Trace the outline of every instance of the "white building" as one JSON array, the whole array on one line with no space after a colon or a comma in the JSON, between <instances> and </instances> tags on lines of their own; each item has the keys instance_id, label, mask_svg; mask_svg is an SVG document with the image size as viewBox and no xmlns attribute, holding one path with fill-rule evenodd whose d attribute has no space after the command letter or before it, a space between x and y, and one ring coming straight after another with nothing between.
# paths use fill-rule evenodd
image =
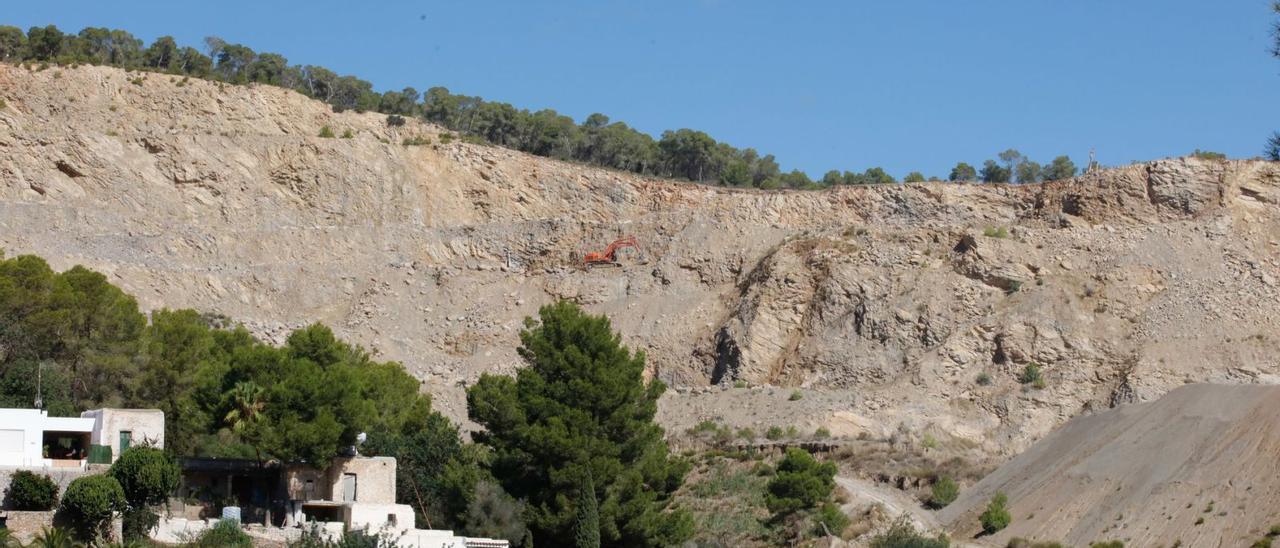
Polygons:
<instances>
[{"instance_id":1,"label":"white building","mask_svg":"<svg viewBox=\"0 0 1280 548\"><path fill-rule=\"evenodd\" d=\"M114 461L124 449L141 443L163 448L164 415L158 410L103 409L86 411L79 417L49 417L46 411L34 409L0 409L0 467L84 468L90 461L107 465Z\"/></svg>"}]
</instances>

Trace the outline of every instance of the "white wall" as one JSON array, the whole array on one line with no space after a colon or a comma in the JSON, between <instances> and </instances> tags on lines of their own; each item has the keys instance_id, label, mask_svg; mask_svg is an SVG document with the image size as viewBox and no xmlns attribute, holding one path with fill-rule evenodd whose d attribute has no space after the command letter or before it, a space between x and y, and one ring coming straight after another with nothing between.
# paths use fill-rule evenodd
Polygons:
<instances>
[{"instance_id":1,"label":"white wall","mask_svg":"<svg viewBox=\"0 0 1280 548\"><path fill-rule=\"evenodd\" d=\"M121 451L119 437L120 431L131 431L132 446L150 444L159 448L164 448L164 415L162 411L149 409L117 409L105 408L83 412L81 416L94 421L91 440L91 444L110 446L112 450L112 460L117 459Z\"/></svg>"},{"instance_id":2,"label":"white wall","mask_svg":"<svg viewBox=\"0 0 1280 548\"><path fill-rule=\"evenodd\" d=\"M415 516L411 506L400 504L353 503L344 506L344 520L348 528L354 530L365 530L371 533L377 533L388 531L398 535L414 528ZM395 516L395 525L389 524L389 516Z\"/></svg>"},{"instance_id":3,"label":"white wall","mask_svg":"<svg viewBox=\"0 0 1280 548\"><path fill-rule=\"evenodd\" d=\"M88 433L92 429L93 421L79 418L48 417L45 411L34 409L0 409L0 466L42 466L46 464L43 454L43 436L45 431L79 432Z\"/></svg>"}]
</instances>

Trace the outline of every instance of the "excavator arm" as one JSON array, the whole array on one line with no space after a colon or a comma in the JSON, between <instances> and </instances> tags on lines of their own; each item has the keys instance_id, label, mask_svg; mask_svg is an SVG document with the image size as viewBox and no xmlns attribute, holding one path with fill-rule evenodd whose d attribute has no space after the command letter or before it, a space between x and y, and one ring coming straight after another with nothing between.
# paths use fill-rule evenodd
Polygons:
<instances>
[{"instance_id":1,"label":"excavator arm","mask_svg":"<svg viewBox=\"0 0 1280 548\"><path fill-rule=\"evenodd\" d=\"M604 251L598 252L590 252L585 255L583 259L584 266L589 267L597 265L617 265L616 256L618 250L625 248L634 248L639 249L639 245L637 239L633 236L629 236L624 238L616 240L608 245Z\"/></svg>"}]
</instances>

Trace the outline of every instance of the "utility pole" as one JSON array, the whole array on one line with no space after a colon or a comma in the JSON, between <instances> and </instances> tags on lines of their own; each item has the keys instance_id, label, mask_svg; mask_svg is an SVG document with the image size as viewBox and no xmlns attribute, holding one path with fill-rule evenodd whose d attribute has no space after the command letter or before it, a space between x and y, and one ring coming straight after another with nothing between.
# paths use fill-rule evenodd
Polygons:
<instances>
[{"instance_id":1,"label":"utility pole","mask_svg":"<svg viewBox=\"0 0 1280 548\"><path fill-rule=\"evenodd\" d=\"M37 362L37 394L34 403L35 409L42 409L43 405L42 396L42 378L43 362Z\"/></svg>"}]
</instances>

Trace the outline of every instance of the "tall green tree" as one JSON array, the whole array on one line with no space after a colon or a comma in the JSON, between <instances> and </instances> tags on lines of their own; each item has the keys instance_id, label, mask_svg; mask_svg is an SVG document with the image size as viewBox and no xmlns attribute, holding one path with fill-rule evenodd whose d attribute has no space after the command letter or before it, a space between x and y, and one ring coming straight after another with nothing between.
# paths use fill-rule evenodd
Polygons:
<instances>
[{"instance_id":1,"label":"tall green tree","mask_svg":"<svg viewBox=\"0 0 1280 548\"><path fill-rule=\"evenodd\" d=\"M677 544L691 535L691 519L686 512L670 509L671 497L682 481L689 464L669 456L661 428L654 421L657 400L666 387L659 381L644 382L644 355L624 347L605 316L590 316L571 303L562 302L540 308L539 321L527 320L518 353L527 364L514 376L485 375L467 391L468 416L485 428L473 438L493 449L491 471L509 493L528 502L527 521L537 545L571 545L574 541L575 501L582 477L588 473L602 482L598 484L601 544L612 546L663 546Z\"/></svg>"},{"instance_id":2,"label":"tall green tree","mask_svg":"<svg viewBox=\"0 0 1280 548\"><path fill-rule=\"evenodd\" d=\"M1015 173L1017 182L1023 184L1040 182L1042 173L1043 173L1042 166L1038 163L1034 161L1024 160L1015 166Z\"/></svg>"},{"instance_id":3,"label":"tall green tree","mask_svg":"<svg viewBox=\"0 0 1280 548\"><path fill-rule=\"evenodd\" d=\"M952 169L948 178L949 180L954 182L967 181L973 181L977 179L977 172L974 167L964 162L960 162Z\"/></svg>"},{"instance_id":4,"label":"tall green tree","mask_svg":"<svg viewBox=\"0 0 1280 548\"><path fill-rule=\"evenodd\" d=\"M588 469L580 487L576 503L577 507L575 529L575 548L601 548L599 512L595 489L589 469Z\"/></svg>"},{"instance_id":5,"label":"tall green tree","mask_svg":"<svg viewBox=\"0 0 1280 548\"><path fill-rule=\"evenodd\" d=\"M1068 156L1063 155L1054 158L1050 164L1044 166L1041 176L1041 180L1047 181L1051 181L1067 179L1076 176L1078 169Z\"/></svg>"},{"instance_id":6,"label":"tall green tree","mask_svg":"<svg viewBox=\"0 0 1280 548\"><path fill-rule=\"evenodd\" d=\"M14 62L21 59L27 40L26 35L22 32L20 28L12 26L0 26L0 61Z\"/></svg>"},{"instance_id":7,"label":"tall green tree","mask_svg":"<svg viewBox=\"0 0 1280 548\"><path fill-rule=\"evenodd\" d=\"M1011 175L1011 171L992 160L986 160L980 173L982 181L988 183L1006 183L1010 181Z\"/></svg>"}]
</instances>

